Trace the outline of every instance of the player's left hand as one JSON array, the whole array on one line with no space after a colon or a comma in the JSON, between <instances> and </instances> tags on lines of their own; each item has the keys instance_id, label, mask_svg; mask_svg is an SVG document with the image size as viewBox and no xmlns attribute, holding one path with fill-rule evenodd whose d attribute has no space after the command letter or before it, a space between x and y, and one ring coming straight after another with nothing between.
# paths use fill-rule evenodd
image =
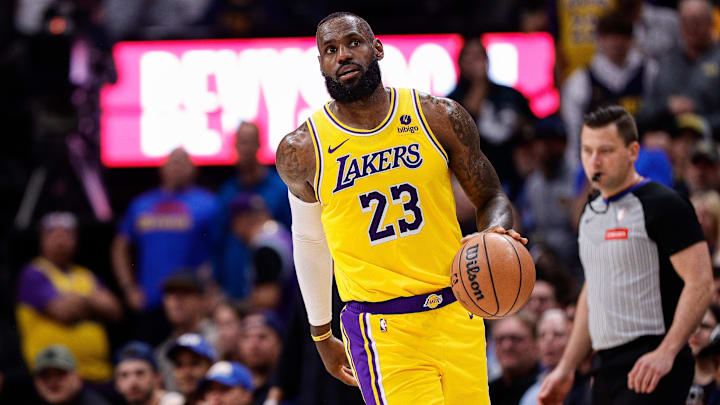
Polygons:
<instances>
[{"instance_id":1,"label":"player's left hand","mask_svg":"<svg viewBox=\"0 0 720 405\"><path fill-rule=\"evenodd\" d=\"M521 242L523 245L527 244L528 240L527 238L521 236L518 232L513 229L507 230L501 226L494 226L482 232L494 232L502 234L506 234L516 240ZM481 232L475 232L477 233L469 234L462 238L461 243L465 243L468 240Z\"/></svg>"},{"instance_id":2,"label":"player's left hand","mask_svg":"<svg viewBox=\"0 0 720 405\"><path fill-rule=\"evenodd\" d=\"M669 353L657 349L644 355L637 360L634 366L628 375L628 388L638 393L649 393L653 392L662 377L669 373L672 368L675 356Z\"/></svg>"}]
</instances>

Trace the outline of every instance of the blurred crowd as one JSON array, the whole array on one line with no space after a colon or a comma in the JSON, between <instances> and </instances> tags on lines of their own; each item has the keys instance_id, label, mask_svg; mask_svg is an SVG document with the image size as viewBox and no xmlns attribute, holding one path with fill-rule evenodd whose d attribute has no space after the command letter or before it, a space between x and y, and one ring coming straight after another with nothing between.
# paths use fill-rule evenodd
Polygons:
<instances>
[{"instance_id":1,"label":"blurred crowd","mask_svg":"<svg viewBox=\"0 0 720 405\"><path fill-rule=\"evenodd\" d=\"M0 403L79 404L362 404L359 393L328 376L312 344L293 268L287 190L273 167L259 163L260 132L255 124L245 121L236 129L236 167L197 167L185 150L175 149L159 169L103 169L98 153L99 92L102 85L116 80L110 49L118 40L314 35L315 22L338 7L325 0L14 0L0 4L0 81L4 90L0 112L6 133L0 159L0 230ZM584 112L603 104L620 104L636 116L641 137L638 173L677 190L692 202L710 247L715 271L716 297L688 344L696 358L695 384L688 396L688 404L720 404L720 98L720 3L706 0L657 1L627 0L523 0L488 2L418 0L390 2L348 1L341 7L364 16L379 33L462 32L466 42L459 57L460 81L449 97L461 103L476 120L483 148L516 208L516 228L529 239L538 274L535 288L525 310L510 318L487 322L490 393L493 404L534 404L542 377L559 362L572 326L575 301L583 278L577 250L577 220L592 191L579 164L579 134ZM478 35L488 31L550 31L557 45L555 80L560 93L560 109L549 117L535 117L522 93L489 80L488 56ZM590 360L579 370L567 404L589 404ZM459 187L455 189L458 217L464 233L475 232L474 209ZM336 314L343 305L335 295Z\"/></svg>"}]
</instances>

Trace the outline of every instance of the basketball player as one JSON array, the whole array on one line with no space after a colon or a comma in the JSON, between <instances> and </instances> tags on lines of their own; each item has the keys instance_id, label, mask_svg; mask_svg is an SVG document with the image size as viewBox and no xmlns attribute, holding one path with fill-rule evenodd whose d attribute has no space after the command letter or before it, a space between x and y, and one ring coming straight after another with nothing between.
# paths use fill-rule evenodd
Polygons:
<instances>
[{"instance_id":1,"label":"basketball player","mask_svg":"<svg viewBox=\"0 0 720 405\"><path fill-rule=\"evenodd\" d=\"M469 315L455 299L450 288L449 269L462 240L456 217L450 177L453 172L476 207L478 229L490 232L507 233L514 238L526 242L512 227L511 204L501 188L496 173L480 149L477 129L470 115L455 102L406 89L383 88L378 63L384 57L383 46L364 19L349 13L334 13L319 22L316 35L320 66L328 91L334 100L312 115L301 127L286 136L278 146L276 165L281 176L289 187L293 224L294 255L300 285L316 346L329 373L348 384L359 385L366 404L416 404L431 405L467 403L489 404L483 320ZM342 300L349 303L340 315L343 343L330 332L332 267Z\"/></svg>"},{"instance_id":2,"label":"basketball player","mask_svg":"<svg viewBox=\"0 0 720 405\"><path fill-rule=\"evenodd\" d=\"M542 405L560 405L571 386L576 368L589 352L594 348L592 405L684 404L693 379L693 358L687 344L690 334L694 331L711 300L713 283L708 246L690 202L671 189L639 176L634 166L639 150L637 129L633 117L621 106L599 107L585 116L581 134L581 150L582 164L590 182L601 193L586 204L579 226L579 251L586 279L578 301L572 333L559 363L543 382L538 398Z\"/></svg>"}]
</instances>

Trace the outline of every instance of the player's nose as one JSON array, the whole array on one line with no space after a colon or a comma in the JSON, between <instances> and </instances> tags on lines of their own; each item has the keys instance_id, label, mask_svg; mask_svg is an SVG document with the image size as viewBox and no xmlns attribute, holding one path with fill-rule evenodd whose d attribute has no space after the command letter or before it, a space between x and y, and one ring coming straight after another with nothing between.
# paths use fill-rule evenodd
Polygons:
<instances>
[{"instance_id":1,"label":"player's nose","mask_svg":"<svg viewBox=\"0 0 720 405\"><path fill-rule=\"evenodd\" d=\"M352 51L348 48L344 46L339 46L338 50L337 51L337 60L339 63L352 60Z\"/></svg>"}]
</instances>

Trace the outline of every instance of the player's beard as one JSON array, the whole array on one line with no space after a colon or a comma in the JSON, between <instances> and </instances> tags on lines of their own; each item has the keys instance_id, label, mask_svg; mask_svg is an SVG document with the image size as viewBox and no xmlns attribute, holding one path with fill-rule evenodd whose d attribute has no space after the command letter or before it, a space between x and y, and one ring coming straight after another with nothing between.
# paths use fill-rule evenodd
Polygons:
<instances>
[{"instance_id":1,"label":"player's beard","mask_svg":"<svg viewBox=\"0 0 720 405\"><path fill-rule=\"evenodd\" d=\"M349 103L364 99L372 94L382 82L380 69L378 61L375 57L366 70L362 73L361 77L351 84L347 85L327 75L323 75L325 78L326 87L331 97L339 103Z\"/></svg>"}]
</instances>

